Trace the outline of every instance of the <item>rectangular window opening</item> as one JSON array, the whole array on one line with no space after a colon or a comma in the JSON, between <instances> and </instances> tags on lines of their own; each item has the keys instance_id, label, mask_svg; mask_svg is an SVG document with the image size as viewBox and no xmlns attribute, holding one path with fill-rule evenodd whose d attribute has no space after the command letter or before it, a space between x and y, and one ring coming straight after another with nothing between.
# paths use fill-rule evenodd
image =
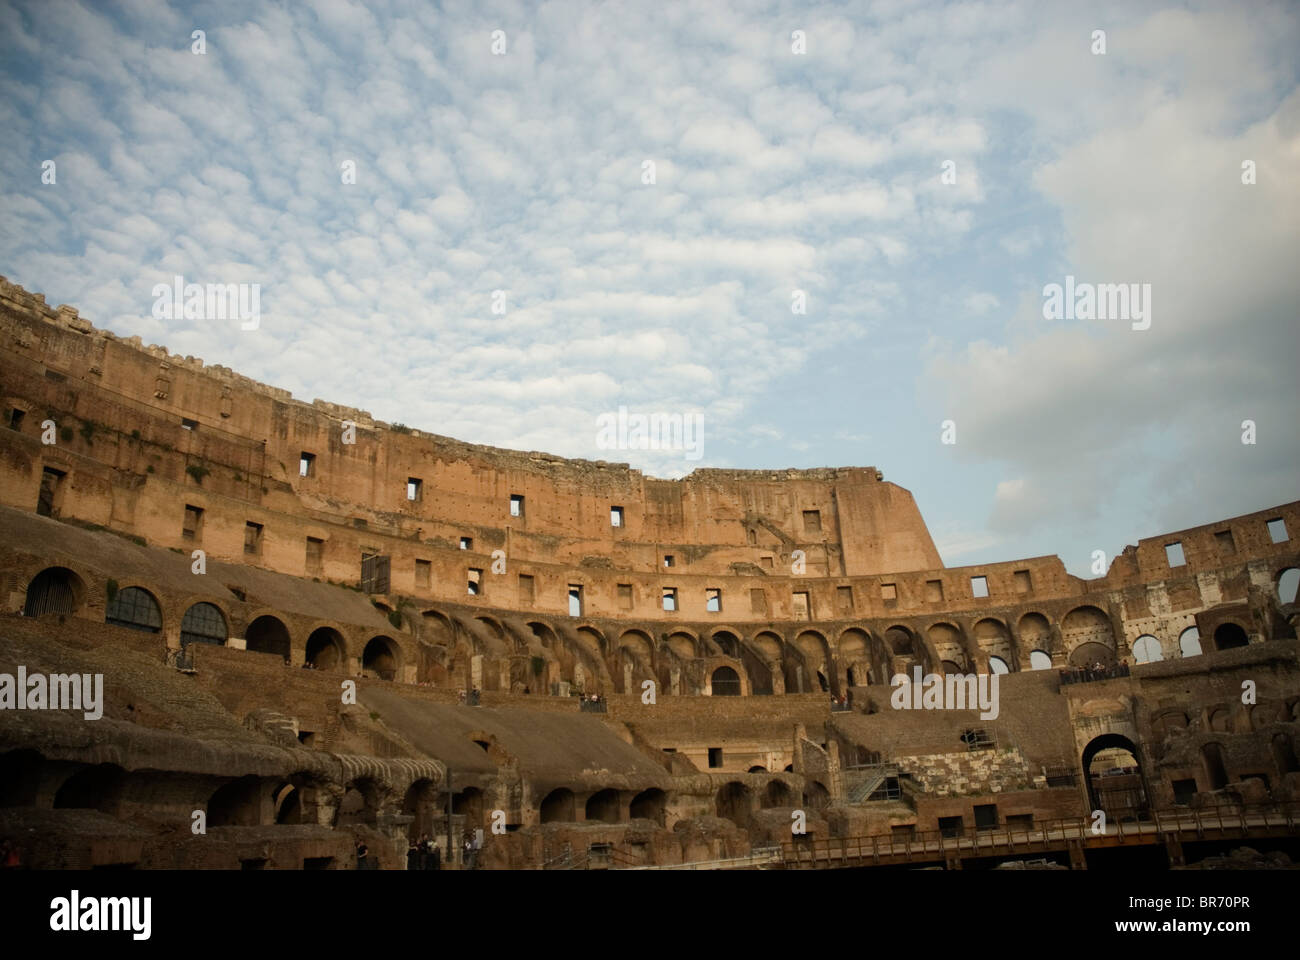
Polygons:
<instances>
[{"instance_id":1,"label":"rectangular window opening","mask_svg":"<svg viewBox=\"0 0 1300 960\"><path fill-rule=\"evenodd\" d=\"M467 588L468 595L475 596L479 595L481 591L482 579L482 570L477 568L468 569Z\"/></svg>"},{"instance_id":2,"label":"rectangular window opening","mask_svg":"<svg viewBox=\"0 0 1300 960\"><path fill-rule=\"evenodd\" d=\"M624 508L620 506L612 506L610 509L610 519L611 527L620 528L624 526Z\"/></svg>"},{"instance_id":3,"label":"rectangular window opening","mask_svg":"<svg viewBox=\"0 0 1300 960\"><path fill-rule=\"evenodd\" d=\"M315 465L316 455L305 451L300 454L300 477L311 477L315 475Z\"/></svg>"},{"instance_id":4,"label":"rectangular window opening","mask_svg":"<svg viewBox=\"0 0 1300 960\"><path fill-rule=\"evenodd\" d=\"M250 555L256 555L261 554L263 533L263 525L252 522L246 522L245 530L244 549L244 553Z\"/></svg>"},{"instance_id":5,"label":"rectangular window opening","mask_svg":"<svg viewBox=\"0 0 1300 960\"><path fill-rule=\"evenodd\" d=\"M1021 594L1025 594L1031 592L1031 578L1029 570L1014 571L1013 576L1016 592Z\"/></svg>"},{"instance_id":6,"label":"rectangular window opening","mask_svg":"<svg viewBox=\"0 0 1300 960\"><path fill-rule=\"evenodd\" d=\"M462 536L459 540L459 548L462 550L472 550L473 546L473 539L470 537Z\"/></svg>"},{"instance_id":7,"label":"rectangular window opening","mask_svg":"<svg viewBox=\"0 0 1300 960\"><path fill-rule=\"evenodd\" d=\"M625 584L621 583L617 585L617 595L620 609L631 610L633 606L633 589L631 584Z\"/></svg>"},{"instance_id":8,"label":"rectangular window opening","mask_svg":"<svg viewBox=\"0 0 1300 960\"><path fill-rule=\"evenodd\" d=\"M535 599L535 588L534 577L531 575L520 574L518 581L519 585L518 594L519 603L526 605L532 605Z\"/></svg>"},{"instance_id":9,"label":"rectangular window opening","mask_svg":"<svg viewBox=\"0 0 1300 960\"><path fill-rule=\"evenodd\" d=\"M706 588L706 612L715 613L721 612L721 588Z\"/></svg>"},{"instance_id":10,"label":"rectangular window opening","mask_svg":"<svg viewBox=\"0 0 1300 960\"><path fill-rule=\"evenodd\" d=\"M1267 521L1267 528L1271 538L1271 543L1279 543L1289 541L1289 534L1284 519L1279 517Z\"/></svg>"},{"instance_id":11,"label":"rectangular window opening","mask_svg":"<svg viewBox=\"0 0 1300 960\"><path fill-rule=\"evenodd\" d=\"M568 602L569 616L574 617L579 617L583 615L583 589L581 585L573 584L568 584Z\"/></svg>"},{"instance_id":12,"label":"rectangular window opening","mask_svg":"<svg viewBox=\"0 0 1300 960\"><path fill-rule=\"evenodd\" d=\"M202 528L204 509L191 505L185 505L182 535L184 540L197 541L202 539Z\"/></svg>"},{"instance_id":13,"label":"rectangular window opening","mask_svg":"<svg viewBox=\"0 0 1300 960\"><path fill-rule=\"evenodd\" d=\"M808 620L811 616L811 611L809 593L805 592L794 592L792 597L793 603L793 617L797 620Z\"/></svg>"},{"instance_id":14,"label":"rectangular window opening","mask_svg":"<svg viewBox=\"0 0 1300 960\"><path fill-rule=\"evenodd\" d=\"M322 539L311 537L306 537L306 567L309 572L315 572L321 570L323 555L323 546L324 542Z\"/></svg>"},{"instance_id":15,"label":"rectangular window opening","mask_svg":"<svg viewBox=\"0 0 1300 960\"><path fill-rule=\"evenodd\" d=\"M853 590L852 586L837 586L837 608L839 613L850 615L854 613L854 605Z\"/></svg>"},{"instance_id":16,"label":"rectangular window opening","mask_svg":"<svg viewBox=\"0 0 1300 960\"><path fill-rule=\"evenodd\" d=\"M675 564L675 560L673 555L665 555L663 564L665 568L672 568Z\"/></svg>"},{"instance_id":17,"label":"rectangular window opening","mask_svg":"<svg viewBox=\"0 0 1300 960\"><path fill-rule=\"evenodd\" d=\"M432 566L431 561L420 559L415 559L415 583L418 588L428 588L431 583L431 572Z\"/></svg>"},{"instance_id":18,"label":"rectangular window opening","mask_svg":"<svg viewBox=\"0 0 1300 960\"><path fill-rule=\"evenodd\" d=\"M1185 565L1185 558L1183 548L1181 542L1176 542L1165 545L1165 549L1168 566L1174 568Z\"/></svg>"},{"instance_id":19,"label":"rectangular window opening","mask_svg":"<svg viewBox=\"0 0 1300 960\"><path fill-rule=\"evenodd\" d=\"M822 528L820 514L819 510L804 510L802 513L805 533L820 533Z\"/></svg>"},{"instance_id":20,"label":"rectangular window opening","mask_svg":"<svg viewBox=\"0 0 1300 960\"><path fill-rule=\"evenodd\" d=\"M407 479L406 492L406 496L408 501L416 502L422 499L422 479L413 477Z\"/></svg>"},{"instance_id":21,"label":"rectangular window opening","mask_svg":"<svg viewBox=\"0 0 1300 960\"><path fill-rule=\"evenodd\" d=\"M192 419L182 418L181 424L184 429L192 431L198 428L198 422Z\"/></svg>"},{"instance_id":22,"label":"rectangular window opening","mask_svg":"<svg viewBox=\"0 0 1300 960\"><path fill-rule=\"evenodd\" d=\"M1216 546L1220 555L1227 556L1235 554L1235 543L1231 530L1225 530L1214 533Z\"/></svg>"},{"instance_id":23,"label":"rectangular window opening","mask_svg":"<svg viewBox=\"0 0 1300 960\"><path fill-rule=\"evenodd\" d=\"M24 410L17 408L12 408L10 412L9 421L9 428L16 431L20 431L24 419L26 414Z\"/></svg>"},{"instance_id":24,"label":"rectangular window opening","mask_svg":"<svg viewBox=\"0 0 1300 960\"><path fill-rule=\"evenodd\" d=\"M510 516L521 518L524 516L524 508L525 498L521 495L510 495Z\"/></svg>"},{"instance_id":25,"label":"rectangular window opening","mask_svg":"<svg viewBox=\"0 0 1300 960\"><path fill-rule=\"evenodd\" d=\"M720 768L723 764L723 748L719 747L710 747L708 750L708 764L709 768Z\"/></svg>"},{"instance_id":26,"label":"rectangular window opening","mask_svg":"<svg viewBox=\"0 0 1300 960\"><path fill-rule=\"evenodd\" d=\"M676 588L663 588L663 611L674 612L677 610L677 592Z\"/></svg>"},{"instance_id":27,"label":"rectangular window opening","mask_svg":"<svg viewBox=\"0 0 1300 960\"><path fill-rule=\"evenodd\" d=\"M987 580L987 576L974 576L970 578L972 594L972 598L987 598L989 595Z\"/></svg>"}]
</instances>

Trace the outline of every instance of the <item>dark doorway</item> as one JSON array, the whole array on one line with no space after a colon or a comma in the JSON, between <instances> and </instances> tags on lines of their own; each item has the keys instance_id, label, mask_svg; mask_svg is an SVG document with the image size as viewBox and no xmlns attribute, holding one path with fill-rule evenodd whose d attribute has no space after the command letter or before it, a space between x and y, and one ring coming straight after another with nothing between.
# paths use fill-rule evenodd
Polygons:
<instances>
[{"instance_id":1,"label":"dark doorway","mask_svg":"<svg viewBox=\"0 0 1300 960\"><path fill-rule=\"evenodd\" d=\"M1085 748L1082 759L1091 809L1104 811L1110 820L1146 819L1149 814L1148 793L1136 746L1127 738L1118 734L1104 734L1091 741Z\"/></svg>"},{"instance_id":2,"label":"dark doorway","mask_svg":"<svg viewBox=\"0 0 1300 960\"><path fill-rule=\"evenodd\" d=\"M1216 650L1220 651L1247 646L1249 641L1245 632L1238 624L1227 622L1222 624L1215 630L1214 639Z\"/></svg>"}]
</instances>

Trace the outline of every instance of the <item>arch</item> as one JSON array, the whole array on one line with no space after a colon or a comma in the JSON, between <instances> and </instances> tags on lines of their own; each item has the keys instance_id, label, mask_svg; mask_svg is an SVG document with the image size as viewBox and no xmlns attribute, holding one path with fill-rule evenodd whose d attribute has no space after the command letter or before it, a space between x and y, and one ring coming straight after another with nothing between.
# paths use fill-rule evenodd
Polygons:
<instances>
[{"instance_id":1,"label":"arch","mask_svg":"<svg viewBox=\"0 0 1300 960\"><path fill-rule=\"evenodd\" d=\"M585 819L589 821L600 821L610 823L618 823L620 818L620 807L619 792L614 789L604 789L590 796L585 805Z\"/></svg>"},{"instance_id":2,"label":"arch","mask_svg":"<svg viewBox=\"0 0 1300 960\"><path fill-rule=\"evenodd\" d=\"M148 591L140 587L133 586L118 590L107 604L105 612L105 623L149 633L160 633L162 626L161 610L156 597Z\"/></svg>"},{"instance_id":3,"label":"arch","mask_svg":"<svg viewBox=\"0 0 1300 960\"><path fill-rule=\"evenodd\" d=\"M618 640L618 646L620 650L626 650L635 660L648 670L653 668L653 642L648 634L638 629L630 629L621 634Z\"/></svg>"},{"instance_id":4,"label":"arch","mask_svg":"<svg viewBox=\"0 0 1300 960\"><path fill-rule=\"evenodd\" d=\"M1217 627L1214 634L1214 640L1216 651L1222 651L1247 646L1249 641L1245 631L1241 626L1228 620Z\"/></svg>"},{"instance_id":5,"label":"arch","mask_svg":"<svg viewBox=\"0 0 1300 960\"><path fill-rule=\"evenodd\" d=\"M768 664L781 660L783 646L780 636L770 631L761 631L749 643Z\"/></svg>"},{"instance_id":6,"label":"arch","mask_svg":"<svg viewBox=\"0 0 1300 960\"><path fill-rule=\"evenodd\" d=\"M603 633L591 625L584 625L577 628L575 632L580 643L590 651L595 657L602 657L607 647L607 642Z\"/></svg>"},{"instance_id":7,"label":"arch","mask_svg":"<svg viewBox=\"0 0 1300 960\"><path fill-rule=\"evenodd\" d=\"M539 808L540 822L544 824L552 822L572 822L576 819L575 810L575 800L573 792L566 788L557 788L546 795Z\"/></svg>"},{"instance_id":8,"label":"arch","mask_svg":"<svg viewBox=\"0 0 1300 960\"><path fill-rule=\"evenodd\" d=\"M298 825L303 823L303 814L302 795L299 788L291 783L286 783L277 788L273 794L274 806L274 820L277 825Z\"/></svg>"},{"instance_id":9,"label":"arch","mask_svg":"<svg viewBox=\"0 0 1300 960\"><path fill-rule=\"evenodd\" d=\"M1075 667L1086 667L1098 663L1108 667L1115 663L1115 653L1113 648L1098 642L1088 641L1074 647L1069 657L1069 662Z\"/></svg>"},{"instance_id":10,"label":"arch","mask_svg":"<svg viewBox=\"0 0 1300 960\"><path fill-rule=\"evenodd\" d=\"M803 803L806 808L814 810L821 810L828 806L830 801L830 794L826 787L820 782L813 780L809 780L805 782L803 793Z\"/></svg>"},{"instance_id":11,"label":"arch","mask_svg":"<svg viewBox=\"0 0 1300 960\"><path fill-rule=\"evenodd\" d=\"M1076 662L1072 655L1078 648L1088 645L1110 650L1109 661L1098 654L1091 657L1087 662L1100 659L1104 662L1113 662L1116 645L1111 621L1108 615L1098 607L1087 605L1076 608L1067 613L1061 622L1061 637L1066 651L1071 654L1071 662Z\"/></svg>"},{"instance_id":12,"label":"arch","mask_svg":"<svg viewBox=\"0 0 1300 960\"><path fill-rule=\"evenodd\" d=\"M1279 572L1276 582L1277 597L1280 603L1284 605L1296 603L1297 597L1297 592L1300 587L1300 568L1290 567Z\"/></svg>"},{"instance_id":13,"label":"arch","mask_svg":"<svg viewBox=\"0 0 1300 960\"><path fill-rule=\"evenodd\" d=\"M261 782L257 776L247 775L223 785L212 794L207 803L207 823L209 827L224 826L256 826L261 824Z\"/></svg>"},{"instance_id":14,"label":"arch","mask_svg":"<svg viewBox=\"0 0 1300 960\"><path fill-rule=\"evenodd\" d=\"M762 809L793 807L793 793L788 784L778 779L772 779L767 783L760 797L760 805Z\"/></svg>"},{"instance_id":15,"label":"arch","mask_svg":"<svg viewBox=\"0 0 1300 960\"><path fill-rule=\"evenodd\" d=\"M896 656L916 656L916 650L912 633L906 626L896 625L885 630L884 638L886 645L891 653Z\"/></svg>"},{"instance_id":16,"label":"arch","mask_svg":"<svg viewBox=\"0 0 1300 960\"><path fill-rule=\"evenodd\" d=\"M0 754L0 808L35 806L44 760L40 753L33 749L23 748Z\"/></svg>"},{"instance_id":17,"label":"arch","mask_svg":"<svg viewBox=\"0 0 1300 960\"><path fill-rule=\"evenodd\" d=\"M629 807L629 817L633 819L645 819L653 821L661 826L665 826L665 818L667 798L663 790L656 788L649 788L636 795L632 800Z\"/></svg>"},{"instance_id":18,"label":"arch","mask_svg":"<svg viewBox=\"0 0 1300 960\"><path fill-rule=\"evenodd\" d=\"M1009 667L1006 661L996 655L988 657L989 669L991 674L1007 674L1011 672Z\"/></svg>"},{"instance_id":19,"label":"arch","mask_svg":"<svg viewBox=\"0 0 1300 960\"><path fill-rule=\"evenodd\" d=\"M29 583L26 591L23 612L24 617L36 617L48 615L69 615L82 606L86 591L85 584L81 577L66 567L57 566L43 569Z\"/></svg>"},{"instance_id":20,"label":"arch","mask_svg":"<svg viewBox=\"0 0 1300 960\"><path fill-rule=\"evenodd\" d=\"M738 781L731 781L720 787L715 796L715 808L717 817L730 820L742 829L747 829L752 819L753 796L748 786Z\"/></svg>"},{"instance_id":21,"label":"arch","mask_svg":"<svg viewBox=\"0 0 1300 960\"><path fill-rule=\"evenodd\" d=\"M1122 734L1108 733L1097 736L1086 745L1082 754L1082 763L1091 810L1103 809L1109 818L1119 820L1145 817L1149 807L1145 776L1137 746Z\"/></svg>"},{"instance_id":22,"label":"arch","mask_svg":"<svg viewBox=\"0 0 1300 960\"><path fill-rule=\"evenodd\" d=\"M1183 657L1189 657L1201 655L1203 651L1200 641L1199 629L1194 624L1182 631L1179 636L1179 644L1180 652Z\"/></svg>"},{"instance_id":23,"label":"arch","mask_svg":"<svg viewBox=\"0 0 1300 960\"><path fill-rule=\"evenodd\" d=\"M670 634L667 639L667 646L677 658L684 660L694 659L699 656L698 638L685 631L678 630Z\"/></svg>"},{"instance_id":24,"label":"arch","mask_svg":"<svg viewBox=\"0 0 1300 960\"><path fill-rule=\"evenodd\" d=\"M422 612L421 619L421 634L423 639L430 643L449 647L454 644L457 631L450 617L441 611L434 609L427 609Z\"/></svg>"},{"instance_id":25,"label":"arch","mask_svg":"<svg viewBox=\"0 0 1300 960\"><path fill-rule=\"evenodd\" d=\"M229 635L228 626L224 615L220 608L213 604L205 602L198 602L189 607L182 619L180 640L182 649L192 643L206 643L224 646Z\"/></svg>"},{"instance_id":26,"label":"arch","mask_svg":"<svg viewBox=\"0 0 1300 960\"><path fill-rule=\"evenodd\" d=\"M94 809L107 814L115 814L119 805L126 774L123 768L114 764L99 764L76 772L64 782L56 793L53 804L54 809Z\"/></svg>"},{"instance_id":27,"label":"arch","mask_svg":"<svg viewBox=\"0 0 1300 960\"><path fill-rule=\"evenodd\" d=\"M1134 641L1132 648L1136 663L1140 664L1159 661L1163 660L1163 654L1160 642L1157 638L1149 634L1144 634Z\"/></svg>"},{"instance_id":28,"label":"arch","mask_svg":"<svg viewBox=\"0 0 1300 960\"><path fill-rule=\"evenodd\" d=\"M870 684L872 663L871 650L871 636L861 628L851 627L842 632L837 642L839 659L844 668L847 686L853 686Z\"/></svg>"},{"instance_id":29,"label":"arch","mask_svg":"<svg viewBox=\"0 0 1300 960\"><path fill-rule=\"evenodd\" d=\"M558 638L554 629L546 623L539 621L528 621L526 625L544 648L552 648L556 646L558 642Z\"/></svg>"},{"instance_id":30,"label":"arch","mask_svg":"<svg viewBox=\"0 0 1300 960\"><path fill-rule=\"evenodd\" d=\"M279 618L269 615L263 615L256 618L244 632L247 651L271 654L287 659L290 655L290 638L288 629Z\"/></svg>"},{"instance_id":31,"label":"arch","mask_svg":"<svg viewBox=\"0 0 1300 960\"><path fill-rule=\"evenodd\" d=\"M741 655L740 651L741 645L740 638L730 630L721 629L714 632L710 638L723 654L734 659L739 659Z\"/></svg>"},{"instance_id":32,"label":"arch","mask_svg":"<svg viewBox=\"0 0 1300 960\"><path fill-rule=\"evenodd\" d=\"M400 650L394 640L387 636L380 635L370 638L363 651L362 666L364 675L378 677L385 680L392 681L396 679L400 668Z\"/></svg>"},{"instance_id":33,"label":"arch","mask_svg":"<svg viewBox=\"0 0 1300 960\"><path fill-rule=\"evenodd\" d=\"M427 778L421 778L412 782L405 792L402 807L402 813L413 818L407 829L408 840L418 840L422 835L435 833L435 818L438 812L434 782Z\"/></svg>"},{"instance_id":34,"label":"arch","mask_svg":"<svg viewBox=\"0 0 1300 960\"><path fill-rule=\"evenodd\" d=\"M711 677L711 692L713 696L740 696L742 692L740 678L734 669L728 666L720 666L713 673Z\"/></svg>"},{"instance_id":35,"label":"arch","mask_svg":"<svg viewBox=\"0 0 1300 960\"><path fill-rule=\"evenodd\" d=\"M453 815L459 815L464 817L464 821L467 826L476 828L484 823L484 795L482 790L476 787L468 787L452 796L452 807Z\"/></svg>"},{"instance_id":36,"label":"arch","mask_svg":"<svg viewBox=\"0 0 1300 960\"><path fill-rule=\"evenodd\" d=\"M1205 774L1212 790L1219 790L1228 785L1228 775L1225 763L1222 745L1213 740L1202 745L1201 752L1201 757Z\"/></svg>"},{"instance_id":37,"label":"arch","mask_svg":"<svg viewBox=\"0 0 1300 960\"><path fill-rule=\"evenodd\" d=\"M349 783L345 789L344 794L335 812L334 827L376 824L379 802L379 792L377 784L368 778L362 778Z\"/></svg>"},{"instance_id":38,"label":"arch","mask_svg":"<svg viewBox=\"0 0 1300 960\"><path fill-rule=\"evenodd\" d=\"M1016 663L1015 649L1007 626L1000 620L993 618L983 618L976 623L972 631L978 650L991 660L995 658L999 660L1010 670L1010 665Z\"/></svg>"},{"instance_id":39,"label":"arch","mask_svg":"<svg viewBox=\"0 0 1300 960\"><path fill-rule=\"evenodd\" d=\"M339 631L331 627L319 627L309 635L305 650L305 661L320 670L333 670L342 668L345 661L345 647L343 638Z\"/></svg>"},{"instance_id":40,"label":"arch","mask_svg":"<svg viewBox=\"0 0 1300 960\"><path fill-rule=\"evenodd\" d=\"M1053 646L1051 625L1046 616L1038 612L1028 612L1019 618L1016 629L1016 633L1021 649L1039 650L1050 656L1050 652ZM1039 669L1031 665L1031 669Z\"/></svg>"},{"instance_id":41,"label":"arch","mask_svg":"<svg viewBox=\"0 0 1300 960\"><path fill-rule=\"evenodd\" d=\"M966 651L961 632L955 625L941 621L930 626L927 631L927 635L939 660L943 666L943 672L963 674L968 672Z\"/></svg>"},{"instance_id":42,"label":"arch","mask_svg":"<svg viewBox=\"0 0 1300 960\"><path fill-rule=\"evenodd\" d=\"M1030 670L1037 670L1050 669L1052 666L1052 659L1050 655L1042 649L1035 649L1030 652Z\"/></svg>"}]
</instances>

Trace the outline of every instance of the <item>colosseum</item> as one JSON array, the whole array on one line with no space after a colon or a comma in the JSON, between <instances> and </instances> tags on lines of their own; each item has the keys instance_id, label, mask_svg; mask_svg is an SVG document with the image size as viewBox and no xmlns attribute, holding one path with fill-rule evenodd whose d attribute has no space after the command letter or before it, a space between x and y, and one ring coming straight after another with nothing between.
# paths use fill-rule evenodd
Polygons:
<instances>
[{"instance_id":1,"label":"colosseum","mask_svg":"<svg viewBox=\"0 0 1300 960\"><path fill-rule=\"evenodd\" d=\"M1092 580L1070 575L1056 555L945 568L911 494L871 467L782 470L698 469L682 480L654 479L624 465L497 449L428 433L319 400L307 403L227 369L98 330L77 313L0 279L0 454L0 709L0 833L30 867L401 869L429 866L435 841L441 869L803 869L979 866L994 863L1191 865L1231 845L1284 850L1300 829L1300 648L1296 639L1300 501L1138 541ZM939 690L994 690L994 706L923 703L895 678L940 676ZM77 676L85 703L68 702Z\"/></svg>"}]
</instances>

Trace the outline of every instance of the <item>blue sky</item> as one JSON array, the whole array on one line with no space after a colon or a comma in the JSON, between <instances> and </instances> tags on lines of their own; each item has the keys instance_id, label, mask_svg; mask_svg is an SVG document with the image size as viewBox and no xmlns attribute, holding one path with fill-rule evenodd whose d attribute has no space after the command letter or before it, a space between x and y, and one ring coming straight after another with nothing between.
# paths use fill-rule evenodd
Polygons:
<instances>
[{"instance_id":1,"label":"blue sky","mask_svg":"<svg viewBox=\"0 0 1300 960\"><path fill-rule=\"evenodd\" d=\"M1299 12L1295 4L771 3L123 3L112 8L50 1L0 5L0 273L108 328L315 398L358 406L381 418L476 442L630 463L662 477L702 466L772 468L870 464L914 494L948 566L1056 553L1086 577L1092 551L1296 499L1300 402L1300 178ZM1044 320L1042 287L1070 274L1087 283L1152 283L1152 328L1135 332L1127 321ZM597 449L595 417L615 409L704 415L704 456ZM190 283L260 283L262 323L155 319L151 289L180 273ZM1257 422L1257 444L1240 443L1243 419ZM807 292L807 314L791 313L792 291ZM941 444L941 422L956 422L956 444ZM506 291L506 314L492 313L492 291ZM1256 163L1256 184L1241 183L1242 161ZM1092 53L1094 30L1106 31L1106 54ZM41 183L45 160L55 160L56 183ZM192 52L194 29L205 31L206 53Z\"/></svg>"}]
</instances>

